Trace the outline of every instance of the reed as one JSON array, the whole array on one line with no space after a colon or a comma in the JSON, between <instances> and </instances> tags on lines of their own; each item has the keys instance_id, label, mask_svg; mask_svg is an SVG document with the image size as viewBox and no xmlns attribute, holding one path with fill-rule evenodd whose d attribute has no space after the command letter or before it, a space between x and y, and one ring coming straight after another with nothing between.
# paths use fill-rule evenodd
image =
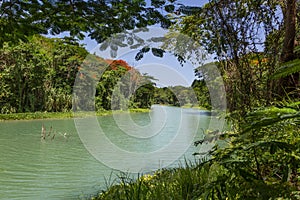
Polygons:
<instances>
[{"instance_id":1,"label":"reed","mask_svg":"<svg viewBox=\"0 0 300 200\"><path fill-rule=\"evenodd\" d=\"M197 163L186 161L182 164L175 168L165 169L161 169L151 174L139 174L134 177L127 173L121 173L113 182L116 184L112 185L110 184L105 191L101 191L98 195L92 198L94 200L106 200L110 199L123 200L137 200L172 199L197 199L203 192L203 187L207 182L209 178L209 174L205 168L199 169Z\"/></svg>"}]
</instances>

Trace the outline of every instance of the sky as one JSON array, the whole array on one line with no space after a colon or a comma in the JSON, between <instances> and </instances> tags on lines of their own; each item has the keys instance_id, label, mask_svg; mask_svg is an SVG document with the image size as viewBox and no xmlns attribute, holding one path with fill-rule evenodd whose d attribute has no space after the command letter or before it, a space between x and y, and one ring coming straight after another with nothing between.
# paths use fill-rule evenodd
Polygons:
<instances>
[{"instance_id":1,"label":"sky","mask_svg":"<svg viewBox=\"0 0 300 200\"><path fill-rule=\"evenodd\" d=\"M121 59L126 61L130 65L138 69L141 73L145 73L152 76L157 79L156 84L160 87L165 87L170 86L181 85L189 87L195 79L194 69L198 67L198 64L192 64L188 59L185 65L181 66L176 57L172 55L172 52L160 58L154 56L150 53L144 55L144 58L139 61L137 61L134 59L139 49L133 50L126 48L119 49L117 58L110 57L109 48L105 51L99 51L100 44L86 36L84 40L80 41L88 51L106 59ZM162 29L158 26L150 27L150 31L141 36L145 40L153 36L158 37L163 37L167 31ZM191 6L201 6L208 2L205 0L180 0L176 2L186 5ZM58 35L48 37L63 37L69 34L65 33ZM160 48L159 44L151 44L151 46L156 48ZM145 0L149 4L151 0Z\"/></svg>"},{"instance_id":2,"label":"sky","mask_svg":"<svg viewBox=\"0 0 300 200\"><path fill-rule=\"evenodd\" d=\"M175 2L180 3L185 5L188 6L202 6L208 2L208 0L179 0ZM86 37L82 42L82 44L84 44L86 49L89 51L93 50L96 47L97 43L95 40L92 40L88 37ZM147 4L150 4L151 0L146 0Z\"/></svg>"},{"instance_id":3,"label":"sky","mask_svg":"<svg viewBox=\"0 0 300 200\"><path fill-rule=\"evenodd\" d=\"M128 47L123 48L119 48L117 58L112 58L110 55L110 48L108 48L104 51L101 51L99 47L101 45L96 45L94 49L90 50L90 53L95 54L101 57L109 59L120 59L125 60L129 65L134 67L140 71L141 73L150 75L157 79L156 84L159 87L164 87L180 85L184 86L189 87L195 79L194 69L200 65L191 63L196 59L187 60L183 66L178 62L177 57L174 56L172 52L166 52L162 58L158 57L152 55L151 50L147 53L144 56L141 60L137 61L135 57L140 49L145 46L142 46L136 49L131 49ZM168 31L158 27L150 27L149 32L145 32L138 34L145 41L153 36L158 37L163 37ZM161 43L150 42L145 44L153 48L161 48Z\"/></svg>"},{"instance_id":4,"label":"sky","mask_svg":"<svg viewBox=\"0 0 300 200\"><path fill-rule=\"evenodd\" d=\"M156 83L158 87L163 87L179 85L189 87L196 78L195 76L194 69L198 67L198 64L193 64L188 60L182 67L176 57L172 55L172 52L166 55L162 58L155 57L150 53L145 54L143 59L137 61L134 59L139 49L133 50L127 48L123 48L118 51L118 56L114 59L121 59L127 61L129 65L133 66L141 72L152 76L157 79ZM85 48L91 53L94 53L99 56L104 58L113 59L109 54L110 49L103 51L99 51L99 44L87 37L82 41L82 44L85 44ZM153 36L158 37L163 37L167 31L162 29L157 26L153 26L155 27L151 27L149 33L141 36L145 40ZM208 1L190 0L182 0L177 2L190 6L201 6ZM154 48L160 48L159 44L154 44ZM148 5L151 0L147 0Z\"/></svg>"},{"instance_id":5,"label":"sky","mask_svg":"<svg viewBox=\"0 0 300 200\"><path fill-rule=\"evenodd\" d=\"M173 86L177 85L190 86L197 77L195 77L194 69L200 66L202 63L194 63L187 61L187 63L183 66L180 65L174 56L170 55L165 56L162 58L158 58L151 55L151 53L146 54L142 60L138 61L134 59L139 49L135 51L127 48L123 48L118 52L118 56L113 59L121 59L127 61L129 65L133 66L139 70L143 73L146 73L158 79L157 84L163 87L168 86ZM97 55L106 59L112 59L110 56L109 51L99 51L99 45L96 41L89 38L90 37L85 37L85 39L79 42L91 53L96 53ZM175 2L183 4L189 6L202 6L208 2L207 0L179 0ZM143 40L151 36L164 36L165 33L168 33L164 30L150 31L150 35L142 36ZM206 63L214 61L214 60L212 55L208 55L207 59L202 62ZM58 35L48 37L62 37L68 35L65 33ZM151 27L151 29L160 28L157 24L156 26ZM150 5L150 0L145 1ZM259 50L263 49L263 46L261 46ZM262 32L261 38L264 39ZM159 48L159 46L154 46L155 48ZM169 69L169 73L167 73L167 69ZM176 72L177 76L174 74Z\"/></svg>"}]
</instances>

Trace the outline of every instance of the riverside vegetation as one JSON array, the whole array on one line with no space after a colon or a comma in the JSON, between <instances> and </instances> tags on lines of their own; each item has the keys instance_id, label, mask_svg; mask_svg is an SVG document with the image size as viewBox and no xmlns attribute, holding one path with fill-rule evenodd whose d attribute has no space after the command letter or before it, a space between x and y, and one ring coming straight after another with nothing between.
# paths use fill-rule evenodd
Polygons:
<instances>
[{"instance_id":1,"label":"riverside vegetation","mask_svg":"<svg viewBox=\"0 0 300 200\"><path fill-rule=\"evenodd\" d=\"M226 147L221 147L216 143L213 149L197 163L190 163L171 169L161 169L151 175L141 175L137 179L121 174L116 184L101 192L93 199L300 199L300 177L300 148L299 144L300 136L300 114L299 89L300 55L299 46L295 46L300 35L299 22L299 3L295 1L270 1L262 3L261 1L211 1L202 7L183 6L179 10L183 15L172 28L186 34L195 39L210 52L215 54L218 61L215 62L222 74L225 85L229 112L227 119L232 125L231 130L224 132L221 139L227 143ZM265 35L264 50L260 51L256 35L263 29ZM209 79L204 67L200 67L195 71L205 79ZM282 12L282 18L279 17L277 12ZM215 80L217 86L219 80Z\"/></svg>"},{"instance_id":2,"label":"riverside vegetation","mask_svg":"<svg viewBox=\"0 0 300 200\"><path fill-rule=\"evenodd\" d=\"M88 52L76 42L68 38L64 39L51 39L36 35L30 38L28 42L20 42L20 44L10 47L7 42L0 51L1 63L0 71L1 83L1 101L0 99L1 111L0 119L28 119L56 117L71 117L72 105L72 95L77 95L77 101L79 101L80 94L73 94L73 86L77 75L79 79L87 80L87 84L91 76L99 75L99 80L96 87L95 104L95 109L98 115L103 115L109 113L111 109L116 110L120 110L129 109L134 112L142 111L155 103L160 104L176 105L185 104L196 104L195 100L189 98L193 92L190 88L186 88L182 86L159 88L156 87L152 77L141 74L122 60L105 60L99 57L92 55L86 59ZM88 65L92 63L97 65L95 74L91 74L81 65ZM77 108L77 111L89 111L94 109L92 104L89 108ZM89 86L82 88L82 92L90 90ZM113 91L118 87L117 92ZM128 71L129 75L125 75Z\"/></svg>"},{"instance_id":3,"label":"riverside vegetation","mask_svg":"<svg viewBox=\"0 0 300 200\"><path fill-rule=\"evenodd\" d=\"M2 12L0 23L2 27L0 37L1 50L0 55L0 96L1 113L11 113L45 111L51 112L70 111L72 103L71 97L75 75L79 72L82 79L89 77L85 71L81 71L80 65L88 53L71 38L59 39L48 39L38 35L49 31L55 34L68 30L73 37L82 38L84 31L100 43L113 34L129 29L160 23L165 28L170 28L166 37L172 40L176 31L186 34L207 51L215 56L216 64L221 72L225 87L229 113L226 118L231 124L231 130L224 132L221 138L228 144L224 147L215 146L206 156L195 163L188 163L173 169L162 169L149 175L141 175L137 178L132 178L125 174L121 174L118 179L107 184L107 189L99 192L95 199L300 199L300 142L300 98L299 94L300 50L299 45L300 29L299 2L295 0L272 1L230 0L220 1L210 0L201 7L186 6L172 1L152 1L151 7L142 1L116 1L110 4L103 1L84 1L52 3L31 1L11 3L4 2L0 5ZM183 105L170 88L155 88L153 78L133 70L136 78L145 86L138 88L135 94L128 100L129 94L118 93L120 102L111 104L111 89L131 67L122 61L110 61L91 55L99 64L99 70L103 72L102 80L97 83L95 102L96 109L117 109L147 107L154 103L167 103L177 105ZM204 80L209 80L207 68L200 66L195 71L201 78L192 84L200 105L210 108L209 94ZM165 46L182 60L193 54L193 48L184 44L166 42ZM120 43L105 44L102 48L111 48L112 56L126 41L130 47L136 41L128 36ZM163 57L164 50L151 49L154 55ZM169 14L163 17L161 9ZM194 100L184 100L188 103L194 104ZM218 86L220 80L212 80ZM93 78L101 78L96 73ZM83 110L90 110L87 105ZM128 85L118 85L126 88ZM104 17L93 17L97 15Z\"/></svg>"}]
</instances>

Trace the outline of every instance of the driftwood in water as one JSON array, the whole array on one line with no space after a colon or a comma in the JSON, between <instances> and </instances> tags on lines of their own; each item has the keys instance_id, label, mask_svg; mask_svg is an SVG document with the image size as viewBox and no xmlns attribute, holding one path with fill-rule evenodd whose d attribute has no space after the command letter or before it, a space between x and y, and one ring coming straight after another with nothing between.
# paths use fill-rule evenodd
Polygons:
<instances>
[{"instance_id":1,"label":"driftwood in water","mask_svg":"<svg viewBox=\"0 0 300 200\"><path fill-rule=\"evenodd\" d=\"M41 137L44 141L46 138L46 129L44 125L45 124L42 124Z\"/></svg>"},{"instance_id":2,"label":"driftwood in water","mask_svg":"<svg viewBox=\"0 0 300 200\"><path fill-rule=\"evenodd\" d=\"M48 133L47 135L46 131L47 133L46 128L43 123L42 125L41 136L41 140L46 140L46 138L50 138L51 140L51 141L55 139L57 134L58 133L58 136L60 136L65 140L69 140L67 139L71 136L65 132L64 134L60 133L62 132L56 132L51 125Z\"/></svg>"},{"instance_id":3,"label":"driftwood in water","mask_svg":"<svg viewBox=\"0 0 300 200\"><path fill-rule=\"evenodd\" d=\"M205 135L204 139L200 140L194 142L194 145L197 146L200 144L205 143L203 142L210 143L211 143L219 139L220 135L224 134L221 131L217 130L210 132L206 134Z\"/></svg>"}]
</instances>

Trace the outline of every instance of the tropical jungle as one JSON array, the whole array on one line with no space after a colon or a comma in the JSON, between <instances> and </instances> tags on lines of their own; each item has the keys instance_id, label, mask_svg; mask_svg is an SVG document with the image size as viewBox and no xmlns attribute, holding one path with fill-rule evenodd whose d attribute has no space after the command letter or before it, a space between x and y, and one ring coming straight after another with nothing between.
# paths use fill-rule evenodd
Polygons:
<instances>
[{"instance_id":1,"label":"tropical jungle","mask_svg":"<svg viewBox=\"0 0 300 200\"><path fill-rule=\"evenodd\" d=\"M115 0L107 1L86 0L38 1L34 0L20 1L9 0L0 2L0 119L34 119L55 117L59 118L72 117L72 111L108 113L114 110L132 110L137 112L150 108L155 104L183 107L194 107L209 110L212 114L225 117L230 128L222 130L207 130L203 139L193 141L196 148L212 140L209 136L217 140L209 152L194 152L195 162L187 160L177 167L166 168L133 177L125 173L120 173L117 178L89 198L96 199L300 199L300 42L300 2L296 0L215 0L201 1L193 4L174 0ZM180 63L197 54L194 47L201 47L214 59L195 68L196 77L190 87L178 86L158 87L153 76L140 72L121 59L110 60L89 53L80 42L86 37L95 40L102 49L111 49L112 58L121 47L127 46L139 49L136 59L141 61L146 53L152 52L153 56L163 58L167 50L174 53ZM134 35L134 30L147 28L151 26L159 26L168 31L162 42L162 49L144 46L142 40ZM226 93L226 112L220 110L212 102L209 83L218 88L223 82ZM222 79L211 80L209 71L211 65L217 66ZM193 40L193 44L182 43L182 34ZM118 41L106 42L118 33L122 33ZM54 36L67 31L68 36L59 38ZM95 98L91 102L84 94L92 94ZM81 88L75 88L78 80L82 82ZM95 91L90 89L90 83L95 84Z\"/></svg>"}]
</instances>

